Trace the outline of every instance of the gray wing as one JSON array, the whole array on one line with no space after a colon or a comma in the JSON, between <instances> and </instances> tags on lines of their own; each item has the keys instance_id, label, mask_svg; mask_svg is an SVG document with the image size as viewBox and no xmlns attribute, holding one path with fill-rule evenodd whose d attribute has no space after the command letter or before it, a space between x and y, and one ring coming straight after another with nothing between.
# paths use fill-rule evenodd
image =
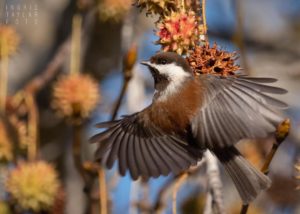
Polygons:
<instances>
[{"instance_id":1,"label":"gray wing","mask_svg":"<svg viewBox=\"0 0 300 214\"><path fill-rule=\"evenodd\" d=\"M157 127L148 120L147 121L147 125L145 125L145 120L141 115L143 113L138 113L128 116L126 116L120 120L112 122L107 122L98 124L98 128L109 128L105 131L98 134L91 138L91 143L99 143L99 147L96 153L96 159L101 161L109 168L111 168L116 160L118 161L120 175L125 175L127 170L129 170L131 176L134 180L141 176L145 178L153 177L157 177L161 175L167 175L171 172L178 173L187 169L192 165L196 164L201 155L198 150L196 151L184 141L174 136L164 133Z\"/></svg>"},{"instance_id":2,"label":"gray wing","mask_svg":"<svg viewBox=\"0 0 300 214\"><path fill-rule=\"evenodd\" d=\"M277 110L287 108L286 104L278 100L271 97L266 94L285 94L287 91L283 89L266 85L266 83L271 83L276 81L276 79L270 78L259 78L243 76L235 77L222 77L207 75L201 75L200 80L203 85L204 95L204 104L199 111L197 115L192 121L192 131L201 147L212 149L228 147L236 143L240 140L246 138L258 138L265 137L269 134L275 131L278 124L283 121L283 117L278 114Z\"/></svg>"}]
</instances>

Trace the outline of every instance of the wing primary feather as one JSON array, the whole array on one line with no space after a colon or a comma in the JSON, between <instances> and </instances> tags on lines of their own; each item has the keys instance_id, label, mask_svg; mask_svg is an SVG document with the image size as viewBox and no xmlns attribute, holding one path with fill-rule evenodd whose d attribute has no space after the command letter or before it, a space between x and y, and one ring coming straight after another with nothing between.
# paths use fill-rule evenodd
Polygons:
<instances>
[{"instance_id":1,"label":"wing primary feather","mask_svg":"<svg viewBox=\"0 0 300 214\"><path fill-rule=\"evenodd\" d=\"M99 146L96 152L95 157L97 160L101 160L107 151L113 146L114 142L115 135L118 130L119 129L115 128L111 130L110 129L110 133L109 138L104 139L100 141Z\"/></svg>"},{"instance_id":2,"label":"wing primary feather","mask_svg":"<svg viewBox=\"0 0 300 214\"><path fill-rule=\"evenodd\" d=\"M281 116L276 112L264 103L257 99L251 94L246 91L245 92L241 91L240 93L245 93L245 95L251 99L251 104L252 104L251 106L249 102L248 104L249 108L253 109L255 115L258 112L260 112L266 120L267 120L272 123L274 127L283 120ZM230 90L232 94L235 94L235 97L241 99L239 95L233 90ZM254 109L253 107L255 102L258 109ZM230 93L229 95L231 95Z\"/></svg>"},{"instance_id":3,"label":"wing primary feather","mask_svg":"<svg viewBox=\"0 0 300 214\"><path fill-rule=\"evenodd\" d=\"M172 172L174 167L173 165L175 165L171 163L173 162L172 160L169 156L165 151L157 140L157 139L152 138L154 139L150 139L152 143L153 147L156 151L159 156L160 156L162 161L166 164L169 170L168 174L171 170Z\"/></svg>"},{"instance_id":4,"label":"wing primary feather","mask_svg":"<svg viewBox=\"0 0 300 214\"><path fill-rule=\"evenodd\" d=\"M245 92L246 93L239 92L243 94L243 98L234 91L232 89L232 94L235 94L233 100L238 104L244 103L248 108L243 110L248 113L244 115L244 117L248 117L249 124L248 125L248 135L245 136L248 137L256 137L260 136L261 137L265 137L267 134L266 130L269 130L274 128L272 124L267 120L265 119L264 115L259 115L260 112L258 108L262 108L266 109L263 105L259 104L257 100L252 98L249 94ZM235 99L239 99L239 101L235 101ZM260 126L254 125L256 124L260 124ZM248 103L245 98L248 98ZM253 106L256 106L255 110ZM242 110L242 105L241 108Z\"/></svg>"},{"instance_id":5,"label":"wing primary feather","mask_svg":"<svg viewBox=\"0 0 300 214\"><path fill-rule=\"evenodd\" d=\"M184 149L185 153L182 153L181 158L185 160L185 167L191 166L192 165L196 165L200 156L199 157L199 153L197 153L195 149L193 150L194 149L187 147L182 148L180 149ZM199 152L198 149L197 151Z\"/></svg>"},{"instance_id":6,"label":"wing primary feather","mask_svg":"<svg viewBox=\"0 0 300 214\"><path fill-rule=\"evenodd\" d=\"M205 137L205 141L203 142L207 142L206 147L209 148L213 147L212 141L208 127L209 126L205 125L208 124L208 120L207 122L205 111L202 112L202 116L203 122L201 123L205 124L203 127Z\"/></svg>"},{"instance_id":7,"label":"wing primary feather","mask_svg":"<svg viewBox=\"0 0 300 214\"><path fill-rule=\"evenodd\" d=\"M248 130L245 124L238 120L239 119L233 116L239 113L236 113L239 112L240 114L240 109L234 108L234 106L230 103L221 95L220 98L219 98L223 106L224 104L224 108L227 108L227 111L231 112L234 111L231 115L227 117L228 121L230 121L230 123L235 131L234 133L239 135L240 137L247 136L248 132ZM233 143L235 143L234 141Z\"/></svg>"},{"instance_id":8,"label":"wing primary feather","mask_svg":"<svg viewBox=\"0 0 300 214\"><path fill-rule=\"evenodd\" d=\"M238 79L242 79L248 81L260 83L272 83L277 82L277 79L273 78L261 77L255 77L243 76L239 76Z\"/></svg>"},{"instance_id":9,"label":"wing primary feather","mask_svg":"<svg viewBox=\"0 0 300 214\"><path fill-rule=\"evenodd\" d=\"M244 91L244 92L247 91L251 93L257 95L255 96L259 96L263 99L269 104L275 107L279 108L284 109L288 107L287 104L272 97L266 95L255 90L250 87L244 86L246 85L237 84L235 85L234 83L233 88L234 86L237 90Z\"/></svg>"},{"instance_id":10,"label":"wing primary feather","mask_svg":"<svg viewBox=\"0 0 300 214\"><path fill-rule=\"evenodd\" d=\"M102 141L102 142L99 146L95 154L95 156L97 160L101 160L104 156L112 147L114 143L114 138L115 138L114 134L118 131L117 130L113 130L115 131L111 134L110 138L105 139L107 140Z\"/></svg>"},{"instance_id":11,"label":"wing primary feather","mask_svg":"<svg viewBox=\"0 0 300 214\"><path fill-rule=\"evenodd\" d=\"M164 160L165 155L163 155L161 148L157 148L161 146L157 144L157 143L159 139L158 135L159 136L161 137L163 134L156 127L151 124L148 124L148 129L143 129L144 132L148 132L144 134L146 135L144 136L148 136L147 141L152 144L152 146L160 158L161 161L160 162L165 164L161 164L163 168L166 165L170 170L167 169L167 172L163 171L163 175L167 175L170 172L171 168L169 168L169 166L168 162Z\"/></svg>"},{"instance_id":12,"label":"wing primary feather","mask_svg":"<svg viewBox=\"0 0 300 214\"><path fill-rule=\"evenodd\" d=\"M95 156L96 161L101 161L104 156L108 150L109 150L111 146L109 140L108 142L108 138L107 140L102 142L102 145L98 147L96 151L94 156Z\"/></svg>"},{"instance_id":13,"label":"wing primary feather","mask_svg":"<svg viewBox=\"0 0 300 214\"><path fill-rule=\"evenodd\" d=\"M110 128L102 132L97 134L90 138L89 142L92 144L101 142L102 141L110 137L113 132L118 128L119 124L117 126Z\"/></svg>"},{"instance_id":14,"label":"wing primary feather","mask_svg":"<svg viewBox=\"0 0 300 214\"><path fill-rule=\"evenodd\" d=\"M237 108L230 112L230 118L231 118L237 122L235 122L233 123L238 125L237 128L243 128L243 135L240 136L241 138L246 137L250 135L249 129L248 127L252 125L250 124L245 124L246 121L250 122L253 120L248 115L252 114L253 116L253 111L249 104L237 94L233 91L230 92L232 93L226 93L228 92L224 91L228 97L231 97L232 103L231 107L232 105L233 107L234 103ZM241 114L244 112L243 111L248 113L246 114ZM238 118L234 115L240 115ZM250 132L252 130L251 128ZM257 127L252 127L255 128Z\"/></svg>"},{"instance_id":15,"label":"wing primary feather","mask_svg":"<svg viewBox=\"0 0 300 214\"><path fill-rule=\"evenodd\" d=\"M237 143L240 139L247 138L266 137L281 120L280 115L276 116L276 109L271 107L284 108L288 106L286 104L263 93L284 94L286 90L272 86L264 85L264 83L269 83L277 81L272 78L254 78L245 76L239 77L218 77L207 75L201 75L200 80L204 86L204 90L206 91L203 104L197 115L192 121L192 128L193 136L197 139L199 148L218 148L227 147Z\"/></svg>"},{"instance_id":16,"label":"wing primary feather","mask_svg":"<svg viewBox=\"0 0 300 214\"><path fill-rule=\"evenodd\" d=\"M219 132L220 132L218 126L217 127L218 121L215 121L212 115L211 114L210 108L206 108L206 116L208 119L207 118L207 123L206 125L208 126L211 133L209 134L213 134L213 135L216 139L216 140L211 142L210 144L212 145L217 142L221 145L221 147L225 146L223 141L219 135L218 131Z\"/></svg>"},{"instance_id":17,"label":"wing primary feather","mask_svg":"<svg viewBox=\"0 0 300 214\"><path fill-rule=\"evenodd\" d=\"M169 149L169 151L173 153L172 158L174 160L176 160L176 163L180 166L181 170L182 168L186 168L187 166L191 165L191 163L190 159L187 154L187 150L175 142L170 139L170 138L166 136L163 141L162 144L166 145L165 146L165 148Z\"/></svg>"},{"instance_id":18,"label":"wing primary feather","mask_svg":"<svg viewBox=\"0 0 300 214\"><path fill-rule=\"evenodd\" d=\"M225 116L221 117L220 112L216 111L214 112L210 112L210 114L212 119L212 123L214 123L216 128L218 142L221 142L222 145L227 146L233 142L227 142L229 141L233 141L232 136L234 132L233 132L228 131L231 130L233 131L232 128L231 124L227 124L227 125L224 124L224 120L226 120L228 121L227 117L229 116L227 115L223 115ZM215 102L211 104L216 106L217 105Z\"/></svg>"},{"instance_id":19,"label":"wing primary feather","mask_svg":"<svg viewBox=\"0 0 300 214\"><path fill-rule=\"evenodd\" d=\"M94 126L97 128L104 128L111 127L115 125L120 122L120 120L117 120L113 121L108 121L99 123Z\"/></svg>"},{"instance_id":20,"label":"wing primary feather","mask_svg":"<svg viewBox=\"0 0 300 214\"><path fill-rule=\"evenodd\" d=\"M107 168L112 168L114 162L117 158L117 157L119 150L120 144L125 133L123 131L122 127L120 126L116 133L113 135L116 136L112 139L113 145L112 143L112 148L108 156L106 163Z\"/></svg>"},{"instance_id":21,"label":"wing primary feather","mask_svg":"<svg viewBox=\"0 0 300 214\"><path fill-rule=\"evenodd\" d=\"M160 166L164 164L162 163L161 163L160 159L157 155L153 149L151 145L151 141L146 139L145 138L144 143L143 141L145 150L143 153L143 154L145 158L145 162L154 162L151 164L150 171L152 176L155 177L159 177L161 173L162 174L163 174L162 171L164 171L164 166Z\"/></svg>"},{"instance_id":22,"label":"wing primary feather","mask_svg":"<svg viewBox=\"0 0 300 214\"><path fill-rule=\"evenodd\" d=\"M235 120L239 127L243 127L244 133L239 140L247 137L264 136L265 134L265 130L260 127L257 126L257 124L265 124L265 122L264 118L258 115L258 112L254 112L252 108L247 105L251 105L245 101L245 99L238 95L232 98L233 103L232 104L232 105L236 104L236 106L240 106L236 109L235 109L231 117ZM241 116L237 117L236 118L235 114ZM239 101L235 100L239 98ZM247 111L247 114L243 113ZM245 94L244 97L246 96Z\"/></svg>"},{"instance_id":23,"label":"wing primary feather","mask_svg":"<svg viewBox=\"0 0 300 214\"><path fill-rule=\"evenodd\" d=\"M153 176L153 177L157 177L159 176L159 172L158 174L157 171L154 161L155 160L153 160L149 158L149 154L147 150L147 148L145 144L147 144L147 141L143 139L139 145L141 154L141 161L142 167L145 172L146 173L144 173L146 177Z\"/></svg>"},{"instance_id":24,"label":"wing primary feather","mask_svg":"<svg viewBox=\"0 0 300 214\"><path fill-rule=\"evenodd\" d=\"M134 146L139 144L135 141L136 139L135 135L136 131L136 126L135 124L131 124L128 130L129 135L127 143L127 154L126 152L128 166L131 177L135 180L138 178L139 174L139 169L138 171L136 156L135 157L136 152L135 149L137 148Z\"/></svg>"},{"instance_id":25,"label":"wing primary feather","mask_svg":"<svg viewBox=\"0 0 300 214\"><path fill-rule=\"evenodd\" d=\"M197 148L197 151L196 153L195 150L196 148L193 148L192 145L189 145L183 141L174 136L171 135L167 137L170 138L166 140L168 141L172 141L173 143L174 141L173 146L169 146L172 147L177 148L179 153L180 153L181 157L187 161L191 164L196 164L198 160L199 154L199 148Z\"/></svg>"},{"instance_id":26,"label":"wing primary feather","mask_svg":"<svg viewBox=\"0 0 300 214\"><path fill-rule=\"evenodd\" d=\"M147 165L146 165L147 160L144 160L144 156L143 154L142 147L141 149L143 143L145 143L142 137L138 137L138 141L135 144L135 151L137 164L139 171L143 177L149 177L149 173L150 174L147 169ZM141 136L142 130L143 128L138 127L137 130L137 136Z\"/></svg>"},{"instance_id":27,"label":"wing primary feather","mask_svg":"<svg viewBox=\"0 0 300 214\"><path fill-rule=\"evenodd\" d=\"M126 123L124 128L124 124L123 125L121 121L120 126L118 129L118 132L115 133L116 137L113 144L112 148L108 157L106 163L107 168L112 168L114 162L117 158L119 153L120 147L121 144L124 138L126 133L125 134L124 129L125 128L127 129L128 124L127 126Z\"/></svg>"},{"instance_id":28,"label":"wing primary feather","mask_svg":"<svg viewBox=\"0 0 300 214\"><path fill-rule=\"evenodd\" d=\"M124 122L127 126L126 125L126 129L122 129L124 130L124 135L122 139L122 143L121 141L120 146L118 153L119 159L119 171L122 176L124 176L128 167L127 162L127 147L128 139L130 134L128 132L129 127L130 129L131 124L125 117Z\"/></svg>"},{"instance_id":29,"label":"wing primary feather","mask_svg":"<svg viewBox=\"0 0 300 214\"><path fill-rule=\"evenodd\" d=\"M202 133L200 136L201 139L200 140L201 144L203 142L204 144L206 136L205 135L205 126L203 124L205 124L204 122L205 120L203 118L204 113L205 112L201 111L201 118L199 118L198 124L198 128L200 125L200 133ZM200 119L201 121L202 124L201 124L200 123ZM206 145L203 147L206 148Z\"/></svg>"},{"instance_id":30,"label":"wing primary feather","mask_svg":"<svg viewBox=\"0 0 300 214\"><path fill-rule=\"evenodd\" d=\"M230 128L230 124L233 132L230 134L237 134L241 135L241 136L246 134L248 132L244 129L246 128L242 125L240 127L240 124L236 118L232 117L232 115L230 115L226 117L227 119L228 125L227 123L226 128ZM222 105L221 109L225 108L228 110L226 110L228 114L232 111L232 107L225 98L224 98L222 94L219 98L220 102L223 106ZM224 112L224 110L220 111L223 112Z\"/></svg>"},{"instance_id":31,"label":"wing primary feather","mask_svg":"<svg viewBox=\"0 0 300 214\"><path fill-rule=\"evenodd\" d=\"M228 123L226 126L226 128L230 129L232 127L232 132L229 134L237 134L241 136L241 138L244 134L244 137L247 133L247 126L238 119L240 118L235 117L235 115L239 115L241 112L241 108L239 108L239 104L234 102L236 101L234 100L228 100L228 97L226 96L222 93L221 92L219 97L220 101L220 106L219 104L222 113L224 117L225 120L225 117ZM235 103L236 105L233 104Z\"/></svg>"},{"instance_id":32,"label":"wing primary feather","mask_svg":"<svg viewBox=\"0 0 300 214\"><path fill-rule=\"evenodd\" d=\"M145 136L149 136L150 137L146 138L144 144L153 143L153 141L159 141L162 136L163 135L165 135L159 131L156 127L150 124L149 125L149 126L146 130L144 127L143 131L148 133L144 133ZM154 168L153 171L154 172L156 173L155 167L155 163L153 166L152 162L154 161L146 161L145 159L146 165L147 163L148 169L151 173L152 172L151 168ZM146 157L146 152L147 146L149 151L150 147L147 145L143 145L143 156ZM157 175L155 175L156 177L160 175L160 173ZM151 139L153 139L153 140L151 143Z\"/></svg>"},{"instance_id":33,"label":"wing primary feather","mask_svg":"<svg viewBox=\"0 0 300 214\"><path fill-rule=\"evenodd\" d=\"M166 176L167 175L168 175L171 170L170 166L169 165L164 158L164 156L161 149L156 146L159 146L156 142L149 138L149 139L146 140L152 145L148 147L153 149L149 150L152 151L151 153L153 157L157 160L161 174Z\"/></svg>"},{"instance_id":34,"label":"wing primary feather","mask_svg":"<svg viewBox=\"0 0 300 214\"><path fill-rule=\"evenodd\" d=\"M173 135L167 135L163 136L163 143L175 153L189 165L197 163L197 157L192 157L196 154L191 152L189 149L191 145L188 145L188 143L184 141Z\"/></svg>"},{"instance_id":35,"label":"wing primary feather","mask_svg":"<svg viewBox=\"0 0 300 214\"><path fill-rule=\"evenodd\" d=\"M236 128L235 124L232 125L231 115L225 114L224 115L222 110L221 112L222 107L219 102L214 102L214 105L218 107L216 108L221 110L216 112L215 113L216 117L220 124L219 129L220 127L221 133L224 139L228 139L227 138L231 141L234 141L235 136L236 137L238 138L238 136L236 136L236 131L235 133ZM227 125L226 123L227 121Z\"/></svg>"},{"instance_id":36,"label":"wing primary feather","mask_svg":"<svg viewBox=\"0 0 300 214\"><path fill-rule=\"evenodd\" d=\"M177 157L173 155L168 148L168 147L165 146L163 142L162 142L158 139L156 139L157 146L158 144L160 148L164 153L164 158L168 161L166 161L171 168L172 172L176 174L180 172L182 169L182 168L178 162L178 161L179 160L173 159Z\"/></svg>"},{"instance_id":37,"label":"wing primary feather","mask_svg":"<svg viewBox=\"0 0 300 214\"><path fill-rule=\"evenodd\" d=\"M259 110L258 109L254 109L253 106L254 106L253 103L257 103L256 108L260 108L260 112L266 117L266 112L268 112L268 114L272 114L273 119L277 118L276 119L277 123L278 122L282 121L282 118L278 115L278 111L277 113L268 106L263 102L260 100L259 100L252 95L254 94L250 92L246 90L245 90L235 87L234 87L238 92L249 98L250 98L251 102L249 101L248 105L249 105L251 109L253 109L255 112L256 115ZM233 92L231 93L237 94L235 91L231 90ZM241 99L239 95L236 96L240 98L238 99ZM264 113L261 111L264 110ZM271 120L270 116L269 117ZM245 103L245 100L244 101Z\"/></svg>"},{"instance_id":38,"label":"wing primary feather","mask_svg":"<svg viewBox=\"0 0 300 214\"><path fill-rule=\"evenodd\" d=\"M276 94L283 94L287 93L287 90L277 87L266 85L261 84L249 81L246 81L242 79L237 78L235 82L234 83L248 87L258 91L261 92Z\"/></svg>"}]
</instances>

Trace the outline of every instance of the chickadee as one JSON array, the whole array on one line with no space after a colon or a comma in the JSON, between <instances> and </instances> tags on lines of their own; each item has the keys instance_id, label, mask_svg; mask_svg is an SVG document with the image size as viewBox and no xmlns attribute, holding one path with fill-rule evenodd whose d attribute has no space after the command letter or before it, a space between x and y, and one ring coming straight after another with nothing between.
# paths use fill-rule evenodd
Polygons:
<instances>
[{"instance_id":1,"label":"chickadee","mask_svg":"<svg viewBox=\"0 0 300 214\"><path fill-rule=\"evenodd\" d=\"M276 109L287 108L286 104L266 94L285 94L286 90L264 84L275 82L274 78L260 78L244 76L218 76L206 74L195 76L184 57L171 52L161 52L152 57L150 61L141 62L148 67L154 79L155 89L152 104L141 111L124 117L117 121L99 123L96 127L108 129L92 137L91 142L99 143L99 147L96 153L97 160L101 161L110 169L117 159L120 173L123 177L128 169L131 176L135 181L139 176L146 178L167 175L171 172L177 174L196 164L202 158L204 150L209 149L221 162L232 179L244 203L248 203L254 199L260 191L269 187L271 183L270 179L250 164L234 146L239 140L247 138L262 138L267 136L271 133L275 132L277 125L283 121L283 117L279 115Z\"/></svg>"}]
</instances>

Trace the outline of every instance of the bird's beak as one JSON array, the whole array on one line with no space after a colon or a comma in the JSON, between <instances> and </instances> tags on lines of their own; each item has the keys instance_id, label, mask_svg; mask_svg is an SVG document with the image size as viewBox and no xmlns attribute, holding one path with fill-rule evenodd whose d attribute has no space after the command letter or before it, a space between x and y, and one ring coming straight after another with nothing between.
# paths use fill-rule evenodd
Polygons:
<instances>
[{"instance_id":1,"label":"bird's beak","mask_svg":"<svg viewBox=\"0 0 300 214\"><path fill-rule=\"evenodd\" d=\"M151 62L149 61L142 61L141 64L147 66L151 66Z\"/></svg>"}]
</instances>

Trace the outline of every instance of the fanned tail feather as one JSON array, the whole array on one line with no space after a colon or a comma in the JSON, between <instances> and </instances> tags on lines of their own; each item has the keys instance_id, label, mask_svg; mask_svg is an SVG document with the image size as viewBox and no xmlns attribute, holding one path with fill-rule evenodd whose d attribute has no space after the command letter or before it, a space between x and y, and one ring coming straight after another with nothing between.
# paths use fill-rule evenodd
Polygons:
<instances>
[{"instance_id":1,"label":"fanned tail feather","mask_svg":"<svg viewBox=\"0 0 300 214\"><path fill-rule=\"evenodd\" d=\"M259 171L246 160L239 152L235 147L230 147L222 150L214 151L215 154L220 161L223 165L225 169L232 179L242 199L243 204L247 204L254 200L259 193L263 190L269 188L271 184L271 180L265 175Z\"/></svg>"}]
</instances>

